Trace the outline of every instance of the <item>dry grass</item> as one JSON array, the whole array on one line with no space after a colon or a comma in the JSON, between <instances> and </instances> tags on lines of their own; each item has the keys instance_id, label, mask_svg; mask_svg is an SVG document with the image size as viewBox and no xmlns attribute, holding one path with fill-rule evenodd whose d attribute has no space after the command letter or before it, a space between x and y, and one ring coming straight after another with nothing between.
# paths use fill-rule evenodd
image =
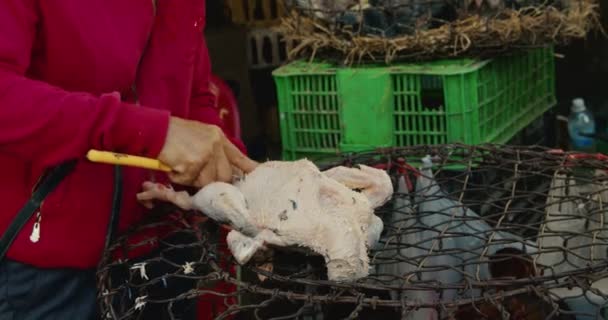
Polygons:
<instances>
[{"instance_id":1,"label":"dry grass","mask_svg":"<svg viewBox=\"0 0 608 320\"><path fill-rule=\"evenodd\" d=\"M474 55L525 47L534 47L552 44L563 44L573 40L583 38L592 30L602 30L599 18L599 5L593 0L580 0L572 4L568 9L560 10L551 6L514 10L508 9L493 17L474 15L452 22L447 22L436 28L418 31L413 34L400 36L396 38L385 38L359 35L343 30L333 30L319 21L294 13L284 19L280 28L290 46L289 55L290 59L306 57L311 59L319 56L337 58L348 64L358 61L383 61L387 63L405 59L423 59Z\"/></svg>"}]
</instances>

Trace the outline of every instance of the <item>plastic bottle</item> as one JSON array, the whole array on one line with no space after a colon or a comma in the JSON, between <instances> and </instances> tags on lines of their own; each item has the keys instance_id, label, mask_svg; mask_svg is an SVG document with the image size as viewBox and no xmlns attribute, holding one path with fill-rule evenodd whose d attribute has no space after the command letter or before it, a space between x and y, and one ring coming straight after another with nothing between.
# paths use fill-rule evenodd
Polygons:
<instances>
[{"instance_id":1,"label":"plastic bottle","mask_svg":"<svg viewBox=\"0 0 608 320\"><path fill-rule=\"evenodd\" d=\"M587 108L583 99L577 98L572 101L571 112L568 119L568 128L572 146L572 149L585 152L591 152L595 151L595 139L592 137L581 135L581 133L592 135L596 134L596 126L594 118L591 112Z\"/></svg>"}]
</instances>

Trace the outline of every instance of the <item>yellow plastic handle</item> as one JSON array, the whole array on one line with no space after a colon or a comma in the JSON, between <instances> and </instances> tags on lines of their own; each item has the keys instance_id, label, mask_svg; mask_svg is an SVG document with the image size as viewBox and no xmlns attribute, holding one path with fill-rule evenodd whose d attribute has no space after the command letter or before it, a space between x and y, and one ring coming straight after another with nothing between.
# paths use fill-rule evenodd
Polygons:
<instances>
[{"instance_id":1,"label":"yellow plastic handle","mask_svg":"<svg viewBox=\"0 0 608 320\"><path fill-rule=\"evenodd\" d=\"M94 150L90 150L87 155L87 159L92 162L109 164L129 166L147 169L167 172L171 172L173 170L170 167L164 164L160 160L136 156L117 153L102 151Z\"/></svg>"}]
</instances>

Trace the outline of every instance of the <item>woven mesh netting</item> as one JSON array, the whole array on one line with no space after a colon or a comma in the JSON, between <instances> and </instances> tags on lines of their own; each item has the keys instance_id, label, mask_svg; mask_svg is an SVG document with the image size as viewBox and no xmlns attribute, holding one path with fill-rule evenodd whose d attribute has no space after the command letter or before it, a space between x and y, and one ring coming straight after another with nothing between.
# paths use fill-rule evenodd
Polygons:
<instances>
[{"instance_id":1,"label":"woven mesh netting","mask_svg":"<svg viewBox=\"0 0 608 320\"><path fill-rule=\"evenodd\" d=\"M328 282L324 260L304 249L275 248L274 254L260 257L237 269L222 241L224 229L210 221L191 223L197 213L176 213L169 219L154 218L133 229L131 234L164 226L171 231L168 237L126 241L128 234L117 240L101 265L98 273L101 309L108 319L159 318L163 312L167 319L179 319L180 305L191 298L217 302L210 312L217 319L579 319L603 319L608 295L608 229L607 225L608 177L607 159L600 155L576 154L531 147L443 145L410 147L355 155L321 167L367 165L387 170L392 178L395 189L392 200L375 212L385 223L380 243L370 250L371 275L353 282ZM150 243L159 243L158 248L143 258L125 259L129 252ZM166 216L160 209L157 217Z\"/></svg>"},{"instance_id":2,"label":"woven mesh netting","mask_svg":"<svg viewBox=\"0 0 608 320\"><path fill-rule=\"evenodd\" d=\"M285 0L291 13L283 20L282 31L293 46L290 51L291 58L311 58L318 57L348 63L369 61L388 62L399 60L416 60L463 56L488 56L509 50L568 43L574 39L584 38L590 31L602 29L599 20L599 2L592 0L335 0Z\"/></svg>"}]
</instances>

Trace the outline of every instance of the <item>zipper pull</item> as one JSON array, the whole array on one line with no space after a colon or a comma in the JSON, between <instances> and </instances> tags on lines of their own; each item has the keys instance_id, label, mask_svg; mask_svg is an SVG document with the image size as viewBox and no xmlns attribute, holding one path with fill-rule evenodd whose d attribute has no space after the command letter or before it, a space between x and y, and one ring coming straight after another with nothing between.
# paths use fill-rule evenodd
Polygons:
<instances>
[{"instance_id":1,"label":"zipper pull","mask_svg":"<svg viewBox=\"0 0 608 320\"><path fill-rule=\"evenodd\" d=\"M34 224L30 238L29 238L32 243L37 243L40 239L40 234L41 218L41 214L39 210L37 213L36 221Z\"/></svg>"}]
</instances>

